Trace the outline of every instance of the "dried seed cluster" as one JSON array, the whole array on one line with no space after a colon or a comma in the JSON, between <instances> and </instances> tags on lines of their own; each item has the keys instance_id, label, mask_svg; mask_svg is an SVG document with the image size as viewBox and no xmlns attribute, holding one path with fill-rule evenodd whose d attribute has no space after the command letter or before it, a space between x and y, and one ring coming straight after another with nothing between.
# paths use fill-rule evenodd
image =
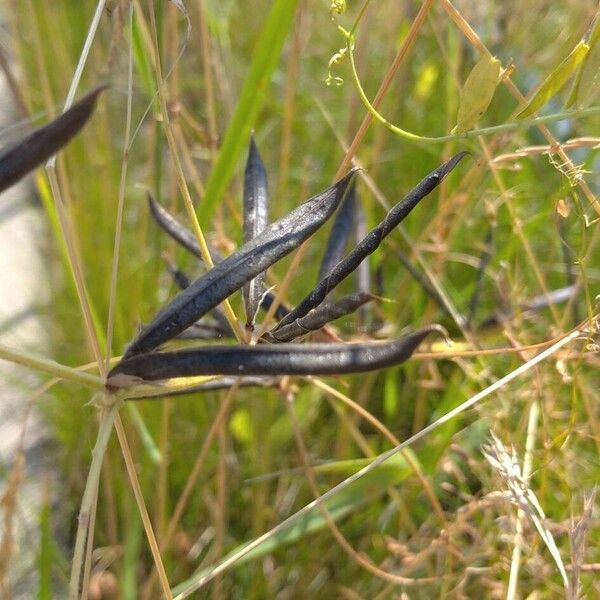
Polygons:
<instances>
[{"instance_id":1,"label":"dried seed cluster","mask_svg":"<svg viewBox=\"0 0 600 600\"><path fill-rule=\"evenodd\" d=\"M359 292L336 300L326 300L330 293L364 261L425 196L432 192L466 154L461 152L428 175L388 213L383 221L373 229L344 257L344 252L353 228L358 230L359 213L354 182L356 170L351 171L329 188L305 202L281 219L269 225L267 175L255 142L251 139L244 181L244 245L226 258L213 248L208 248L215 266L193 282L173 264L167 266L182 289L132 341L120 362L109 372L107 388L126 387L139 380L149 381L198 375L243 376L241 383L264 385L266 377L290 375L343 374L379 369L406 361L434 327L424 328L399 339L383 343L297 343L298 339L359 308L373 298L361 284ZM276 299L265 287L265 271L272 265L297 248L323 225L338 210L320 268L317 285L293 310L281 304L276 311L277 324L253 345L216 345L172 352L156 351L160 346L177 337L213 339L232 335L231 327L217 306L237 290L242 289L248 329L253 327L259 309L268 310ZM0 152L0 193L62 148L85 124L93 112L98 96L104 88L100 87L86 95L58 118ZM154 219L172 238L197 257L202 258L196 237L150 196L149 206Z\"/></svg>"},{"instance_id":2,"label":"dried seed cluster","mask_svg":"<svg viewBox=\"0 0 600 600\"><path fill-rule=\"evenodd\" d=\"M298 343L298 339L336 319L353 312L373 298L363 291L337 300L326 300L330 293L364 261L425 196L431 193L466 154L460 153L428 175L388 213L383 221L371 231L344 257L344 250L356 221L355 169L329 188L305 202L280 220L268 225L268 193L266 171L253 138L250 143L244 182L244 245L230 256L224 257L213 248L208 248L216 266L192 283L172 264L170 270L182 289L139 334L128 347L121 362L108 375L108 387L128 386L139 380L151 381L200 375L240 376L253 382L261 382L257 377L288 375L344 374L374 370L401 363L409 358L423 340L435 327L424 328L399 339L383 343ZM281 305L277 313L278 323L261 337L256 345L215 345L177 351L156 351L159 347L175 337L197 338L224 337L233 334L217 306L236 291L242 288L247 326L252 328L259 309L268 310L274 300L273 294L265 289L264 279L266 269L294 250L324 224L338 210L322 262L317 285L293 310ZM200 249L194 235L149 196L150 211L160 227L196 257L201 258Z\"/></svg>"}]
</instances>

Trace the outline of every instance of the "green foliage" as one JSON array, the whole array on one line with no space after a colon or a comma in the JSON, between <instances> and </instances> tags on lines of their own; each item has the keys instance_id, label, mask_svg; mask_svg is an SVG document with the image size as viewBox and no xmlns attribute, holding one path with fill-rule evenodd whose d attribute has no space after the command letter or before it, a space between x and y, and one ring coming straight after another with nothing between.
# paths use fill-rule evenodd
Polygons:
<instances>
[{"instance_id":1,"label":"green foliage","mask_svg":"<svg viewBox=\"0 0 600 600\"><path fill-rule=\"evenodd\" d=\"M558 93L565 84L574 74L579 66L588 54L591 46L582 40L577 45L571 52L546 78L518 116L524 118L531 115L544 105L554 96Z\"/></svg>"},{"instance_id":2,"label":"green foliage","mask_svg":"<svg viewBox=\"0 0 600 600\"><path fill-rule=\"evenodd\" d=\"M462 133L472 128L489 107L498 84L501 70L501 65L498 59L484 55L476 64L469 74L462 89L456 125L451 133Z\"/></svg>"},{"instance_id":3,"label":"green foliage","mask_svg":"<svg viewBox=\"0 0 600 600\"><path fill-rule=\"evenodd\" d=\"M207 437L211 435L185 509L162 553L171 586L181 589L313 500L296 446L290 400L320 492L325 492L391 446L394 437L402 442L535 354L540 348L486 355L484 349L534 345L565 333L593 312L599 277L597 205L587 191L599 191L597 142L585 142L598 129L598 116L549 126L558 141L577 140L568 152L577 169L570 167L537 127L471 140L472 166L450 176L372 255L373 293L381 297L363 320L349 316L338 321L334 333L345 340L394 337L405 329L442 323L456 344L434 343L433 350L445 357L421 358L379 373L322 379L292 378L280 388L238 390L214 431L213 424L228 399L227 390L141 402L121 411L144 496L160 545ZM345 85L325 86L326 64L341 43L326 2L186 2L193 33L186 42L186 21L171 3L135 3L131 32L125 2L109 2L80 85L81 92L109 79L111 86L86 130L59 156L59 177L100 338L106 328L125 124L129 43L134 53L133 116L115 316L114 355L120 355L139 329L177 292L161 260L165 255L196 278L204 269L162 234L149 217L143 187L148 186L169 211L186 220L157 101L150 11L154 8L163 76L169 116L186 178L205 234L226 255L241 241L242 158L252 127L269 175L272 222L330 184L366 113L355 90L347 59L334 66ZM458 590L469 598L506 594L516 510L487 496L504 488L479 451L491 429L524 460L530 405L538 402L541 412L532 452L534 475L530 483L551 522L562 525L581 513L583 496L598 479L598 387L594 361L577 342L504 387L473 410L446 423L410 449L432 490L428 490L399 454L328 501L328 510L352 546L389 572L416 579L433 578L410 589L415 597L451 597ZM499 64L487 58L472 68L480 54L441 6L436 4L393 78L381 106L382 115L410 131L435 136L472 128L483 111L485 126L506 123L518 102L498 79ZM528 113L561 99L567 79L578 76L574 107L594 102L599 46L594 38L575 46L593 17L594 2L542 3L546 11L533 10L524 2L466 8L462 15L502 64L516 63L512 81L525 95L542 74L550 73L527 106ZM338 597L349 589L365 598L401 593L402 589L358 567L338 546L318 508L277 533L200 592L220 597ZM36 0L29 11L13 2L7 10L21 90L33 114L55 114L64 99L96 4L92 1L46 3ZM40 597L49 597L49 569L58 551L49 543L49 522L74 523L97 426L88 391L73 381L48 390L41 407L56 440L58 461L65 483L53 515L41 513ZM115 550L106 568L117 575L122 598L157 597L159 587L146 588L154 566L117 444L111 441L101 481L95 547ZM355 152L369 177L359 182L358 196L370 228L426 173L466 146L459 142L425 146L402 139L373 122ZM51 298L45 316L53 359L70 367L92 362L54 199L42 171L34 179L48 225L40 240L47 263ZM356 27L354 53L363 88L371 101L413 23L413 11L390 0L370 4ZM562 594L561 580L539 538L525 523L526 547L518 582L519 596ZM290 305L314 287L329 229L312 238L284 296ZM493 221L496 236L471 330L448 314L466 315L478 278L486 236ZM528 300L575 282L580 286L569 303L528 311ZM270 269L266 283L276 294L294 261L290 256ZM399 251L443 297L437 299L398 262ZM585 563L600 562L597 529L592 526L585 545ZM348 2L346 13L334 17L350 30L362 7ZM556 539L566 564L572 555L567 534ZM591 598L599 585L585 572L581 579ZM343 401L350 397L375 420L368 421ZM356 290L353 276L340 285L339 296ZM446 523L432 507L430 493L440 502ZM234 311L242 318L241 300L233 297Z\"/></svg>"}]
</instances>

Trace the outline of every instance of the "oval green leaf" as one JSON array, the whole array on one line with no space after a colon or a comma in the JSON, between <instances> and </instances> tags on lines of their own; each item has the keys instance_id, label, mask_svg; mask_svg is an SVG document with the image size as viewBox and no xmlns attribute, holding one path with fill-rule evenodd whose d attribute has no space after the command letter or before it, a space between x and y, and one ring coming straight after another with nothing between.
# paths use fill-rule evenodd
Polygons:
<instances>
[{"instance_id":1,"label":"oval green leaf","mask_svg":"<svg viewBox=\"0 0 600 600\"><path fill-rule=\"evenodd\" d=\"M490 104L498 84L501 70L501 62L494 57L485 55L481 58L473 68L466 79L461 95L456 126L452 129L452 134L465 132L471 129L486 111Z\"/></svg>"},{"instance_id":2,"label":"oval green leaf","mask_svg":"<svg viewBox=\"0 0 600 600\"><path fill-rule=\"evenodd\" d=\"M586 58L581 70L581 74L577 91L577 95L575 99L579 107L584 108L591 106L598 96L600 91L600 44L596 43Z\"/></svg>"},{"instance_id":3,"label":"oval green leaf","mask_svg":"<svg viewBox=\"0 0 600 600\"><path fill-rule=\"evenodd\" d=\"M591 104L595 97L598 84L598 74L600 70L600 45L597 43L600 39L600 18L597 16L590 29L589 35L587 37L590 49L578 68L577 73L567 100L565 104L565 108L570 108L575 105L582 107L586 104ZM583 95L585 99L582 101L581 96Z\"/></svg>"},{"instance_id":4,"label":"oval green leaf","mask_svg":"<svg viewBox=\"0 0 600 600\"><path fill-rule=\"evenodd\" d=\"M519 118L524 118L533 114L554 96L575 73L579 65L588 54L590 47L587 43L582 40L577 45L572 51L547 77L525 107L517 116Z\"/></svg>"}]
</instances>

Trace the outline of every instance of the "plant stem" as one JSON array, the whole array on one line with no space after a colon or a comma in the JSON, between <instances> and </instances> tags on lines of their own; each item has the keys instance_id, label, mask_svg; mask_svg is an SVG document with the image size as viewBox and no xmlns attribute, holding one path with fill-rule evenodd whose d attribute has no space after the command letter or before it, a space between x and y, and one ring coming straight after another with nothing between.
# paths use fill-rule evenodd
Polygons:
<instances>
[{"instance_id":1,"label":"plant stem","mask_svg":"<svg viewBox=\"0 0 600 600\"><path fill-rule=\"evenodd\" d=\"M177 178L178 185L181 192L191 225L199 244L203 260L209 270L214 266L205 238L199 223L179 158L177 147L169 117L164 90L164 82L159 59L154 64L157 82L159 103L165 132ZM238 340L243 341L245 336L237 318L227 298L222 304L224 313ZM156 29L154 21L154 13L151 11L151 20L154 36L155 52L158 57L158 42L156 38Z\"/></svg>"},{"instance_id":2,"label":"plant stem","mask_svg":"<svg viewBox=\"0 0 600 600\"><path fill-rule=\"evenodd\" d=\"M434 137L418 135L398 127L390 122L376 110L369 100L361 84L357 71L353 53L354 42L351 35L340 28L347 39L347 47L353 78L362 102L373 117L392 132L408 140L419 143L443 143L477 138L483 136L488 136L509 131L533 127L548 123L571 119L575 119L600 114L600 106L595 106L583 109L578 109L556 113L549 115L527 119L479 129L475 129L462 133Z\"/></svg>"},{"instance_id":3,"label":"plant stem","mask_svg":"<svg viewBox=\"0 0 600 600\"><path fill-rule=\"evenodd\" d=\"M58 377L62 379L80 383L94 389L102 389L104 386L104 381L101 377L83 372L77 369L70 367L49 359L21 350L16 349L0 344L0 358L29 368L47 373Z\"/></svg>"},{"instance_id":4,"label":"plant stem","mask_svg":"<svg viewBox=\"0 0 600 600\"><path fill-rule=\"evenodd\" d=\"M79 587L81 572L85 558L85 544L87 537L91 510L97 493L102 464L112 430L113 424L120 406L120 402L116 401L109 410L102 415L95 445L92 454L92 462L89 470L78 519L78 525L72 565L69 592L69 600L77 600L79 596Z\"/></svg>"}]
</instances>

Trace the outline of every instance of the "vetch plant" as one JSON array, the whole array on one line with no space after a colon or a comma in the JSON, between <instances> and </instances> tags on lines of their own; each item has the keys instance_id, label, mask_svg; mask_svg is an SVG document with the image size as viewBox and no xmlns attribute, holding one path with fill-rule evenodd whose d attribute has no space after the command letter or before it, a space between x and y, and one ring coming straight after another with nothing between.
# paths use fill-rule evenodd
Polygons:
<instances>
[{"instance_id":1,"label":"vetch plant","mask_svg":"<svg viewBox=\"0 0 600 600\"><path fill-rule=\"evenodd\" d=\"M423 598L456 591L470 597L502 594L505 557L513 549L507 598L563 585L560 574L539 580L551 558L541 544L527 544L533 528L517 528L505 547L486 493L487 467L478 450L490 429L525 456L523 473L553 523L566 523L569 496L597 481L592 464L598 430L594 356L597 232L586 214L595 209L592 124L597 75L597 25L584 37L583 8L554 4L541 23L561 23L561 37L530 23L518 2L504 10L501 30L523 40L520 49L488 36L468 7L456 10L449 0L399 12L395 3L359 3L348 7L348 18L357 18L343 49L329 63L353 85L325 88L321 80L332 37L320 35L346 9L343 1L306 19L307 4L277 0L262 3L93 2L96 8L68 95L66 110L82 82L108 76L118 91L86 132L85 154L80 143L35 182L64 262L64 283L77 293L55 295L50 307L53 360L0 344L0 357L52 375L54 403L44 402L70 483L59 506L81 506L78 521L61 507L53 521L77 525L69 597L92 597L99 577L112 575L123 598L189 597L211 581L212 595L336 595L344 587L367 598L394 593L387 585L412 586ZM60 28L80 21L87 4L60 3L48 13L38 1L33 11L9 9L26 115L56 106L83 35L74 27L57 37ZM440 182L429 176L395 208L394 195L433 167L424 144L445 141L444 160L468 144L480 160L467 176L440 188L437 210L421 210L400 222ZM231 184L253 128L269 139L268 165L279 165L272 209L268 205L266 171L252 139L246 165L243 216L234 203L238 187ZM586 592L598 549L577 541L572 560ZM38 577L47 590L68 578L67 562L48 559ZM443 323L455 340L451 349L434 339L427 351L415 351L422 339L439 329L432 322ZM290 199L302 198L334 171L336 184L302 205ZM539 406L545 428L523 427L526 405ZM165 299L160 257L180 290ZM576 78L566 111L555 112L568 77ZM236 252L227 239L243 221L245 238ZM350 334L350 319L338 328L334 320L356 312L357 333ZM554 531L556 546L567 563L566 537ZM363 207L354 189L359 177L369 193ZM544 126L568 116L570 133ZM328 220L333 222L322 253L317 239ZM72 325L78 299L86 331ZM408 334L389 333L411 323L423 328ZM150 190L147 206L135 187L139 181ZM562 205L560 225L553 227L554 206ZM381 57L396 56L383 77ZM497 9L486 7L486 22L493 25ZM236 27L251 9L252 27ZM158 227L193 255L166 241ZM537 158L548 152L556 170ZM93 166L103 177L81 177ZM381 124L416 144L390 136ZM287 216L270 225L269 212ZM121 449L110 446L113 426ZM540 147L531 127L548 140ZM190 258L203 260L196 273ZM368 170L348 174L351 165ZM371 286L368 266L378 278Z\"/></svg>"},{"instance_id":2,"label":"vetch plant","mask_svg":"<svg viewBox=\"0 0 600 600\"><path fill-rule=\"evenodd\" d=\"M225 259L213 251L209 252L216 263L212 269L181 291L129 345L122 359L108 374L107 389L129 388L139 382L203 375L247 375L251 376L339 374L376 370L406 361L434 327L424 328L397 340L385 343L341 344L315 343L298 345L287 342L324 326L331 321L355 310L369 300L368 296L359 294L334 303L324 303L325 298L371 254L388 234L401 222L422 199L433 191L467 153L461 152L429 174L390 211L383 220L346 256L334 263L341 247L335 247L335 237L347 238L346 231L350 222L345 209L341 211L324 259L323 276L312 291L294 308L285 314L272 329L259 336L256 344L221 345L165 352L155 350L181 334L236 291L243 287L247 327L251 329L265 293L264 278L266 269L299 246L326 222L350 192L355 171L351 171L328 189L307 201L280 220L267 226L268 193L265 169L255 144L251 139L245 176L244 197L244 246ZM200 256L193 235L151 199L150 206L158 222L187 249Z\"/></svg>"}]
</instances>

